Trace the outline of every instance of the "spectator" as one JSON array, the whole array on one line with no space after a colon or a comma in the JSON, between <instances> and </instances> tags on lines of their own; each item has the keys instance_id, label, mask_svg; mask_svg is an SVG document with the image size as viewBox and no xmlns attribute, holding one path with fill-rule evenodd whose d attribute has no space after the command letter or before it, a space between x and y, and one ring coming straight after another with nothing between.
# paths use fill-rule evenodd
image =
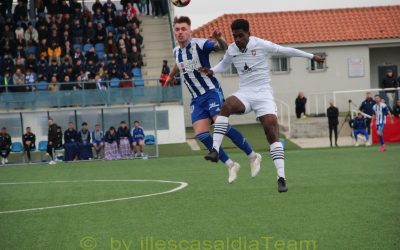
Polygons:
<instances>
[{"instance_id":1,"label":"spectator","mask_svg":"<svg viewBox=\"0 0 400 250\"><path fill-rule=\"evenodd\" d=\"M93 44L95 40L96 35L96 31L93 26L93 22L89 21L86 25L85 29L84 38L84 43L87 44Z\"/></svg>"},{"instance_id":2,"label":"spectator","mask_svg":"<svg viewBox=\"0 0 400 250\"><path fill-rule=\"evenodd\" d=\"M14 9L14 19L15 23L25 21L27 18L27 7L23 0L18 0L17 4Z\"/></svg>"},{"instance_id":3,"label":"spectator","mask_svg":"<svg viewBox=\"0 0 400 250\"><path fill-rule=\"evenodd\" d=\"M51 16L55 16L61 13L60 12L59 6L56 1L57 0L50 0L50 3L49 1L46 7L47 11L47 18L50 18Z\"/></svg>"},{"instance_id":4,"label":"spectator","mask_svg":"<svg viewBox=\"0 0 400 250\"><path fill-rule=\"evenodd\" d=\"M38 79L37 74L33 71L33 67L31 64L27 69L27 71L25 77L25 82L27 91L32 91L36 89L36 84Z\"/></svg>"},{"instance_id":5,"label":"spectator","mask_svg":"<svg viewBox=\"0 0 400 250\"><path fill-rule=\"evenodd\" d=\"M76 19L72 28L72 38L73 44L82 44L83 40L83 29L82 27L79 19Z\"/></svg>"},{"instance_id":6,"label":"spectator","mask_svg":"<svg viewBox=\"0 0 400 250\"><path fill-rule=\"evenodd\" d=\"M130 148L131 137L129 129L127 126L125 121L121 121L120 126L118 129L117 134L119 147L120 157L123 158L127 159L131 157L131 146Z\"/></svg>"},{"instance_id":7,"label":"spectator","mask_svg":"<svg viewBox=\"0 0 400 250\"><path fill-rule=\"evenodd\" d=\"M31 161L31 151L36 149L35 142L36 142L36 138L35 134L31 132L31 128L29 127L26 128L26 133L24 134L22 139L24 147L24 151L26 152L29 164Z\"/></svg>"},{"instance_id":8,"label":"spectator","mask_svg":"<svg viewBox=\"0 0 400 250\"><path fill-rule=\"evenodd\" d=\"M93 13L96 13L99 8L100 12L103 12L103 6L100 1L101 0L96 0L94 4L93 2L92 9Z\"/></svg>"},{"instance_id":9,"label":"spectator","mask_svg":"<svg viewBox=\"0 0 400 250\"><path fill-rule=\"evenodd\" d=\"M136 23L138 22L137 17L137 12L135 8L134 8L130 2L128 2L126 8L124 8L126 12L126 17L127 21L132 23Z\"/></svg>"},{"instance_id":10,"label":"spectator","mask_svg":"<svg viewBox=\"0 0 400 250\"><path fill-rule=\"evenodd\" d=\"M14 83L13 89L12 87L13 92L22 92L26 91L25 80L25 74L23 73L21 68L17 68L14 74L13 75L13 85Z\"/></svg>"},{"instance_id":11,"label":"spectator","mask_svg":"<svg viewBox=\"0 0 400 250\"><path fill-rule=\"evenodd\" d=\"M330 106L327 110L327 116L328 118L329 130L330 146L333 147L332 140L332 131L334 132L335 138L335 146L338 147L337 141L338 137L338 133L337 128L339 122L338 121L339 112L338 108L334 106L333 100L330 100L329 102L329 106Z\"/></svg>"},{"instance_id":12,"label":"spectator","mask_svg":"<svg viewBox=\"0 0 400 250\"><path fill-rule=\"evenodd\" d=\"M76 64L78 60L81 60L81 64L83 62L85 58L82 52L80 47L76 47L74 51L73 60L75 63Z\"/></svg>"},{"instance_id":13,"label":"spectator","mask_svg":"<svg viewBox=\"0 0 400 250\"><path fill-rule=\"evenodd\" d=\"M96 159L99 159L100 157L101 150L104 149L104 133L101 129L99 124L97 124L95 125L95 129L92 133L92 137L91 135L92 140L92 144L94 149L96 153Z\"/></svg>"},{"instance_id":14,"label":"spectator","mask_svg":"<svg viewBox=\"0 0 400 250\"><path fill-rule=\"evenodd\" d=\"M349 124L352 129L353 129L353 133L355 141L355 145L356 147L359 146L358 139L358 135L361 134L365 136L366 146L370 146L369 140L369 136L366 127L366 121L363 116L361 112L358 112L358 115L353 119L349 121Z\"/></svg>"},{"instance_id":15,"label":"spectator","mask_svg":"<svg viewBox=\"0 0 400 250\"><path fill-rule=\"evenodd\" d=\"M76 14L81 12L82 8L81 2L80 4L78 1L79 0L71 0L70 3L70 14L72 15L76 15Z\"/></svg>"},{"instance_id":16,"label":"spectator","mask_svg":"<svg viewBox=\"0 0 400 250\"><path fill-rule=\"evenodd\" d=\"M41 58L43 57L48 58L48 52L47 39L45 38L43 38L40 42L38 50L38 57Z\"/></svg>"},{"instance_id":17,"label":"spectator","mask_svg":"<svg viewBox=\"0 0 400 250\"><path fill-rule=\"evenodd\" d=\"M96 33L94 41L96 43L104 43L106 38L106 30L103 25L102 23L97 23L96 29Z\"/></svg>"},{"instance_id":18,"label":"spectator","mask_svg":"<svg viewBox=\"0 0 400 250\"><path fill-rule=\"evenodd\" d=\"M58 76L54 75L52 77L51 75L51 80L49 85L48 88L49 91L58 91L59 89L59 87L57 77Z\"/></svg>"},{"instance_id":19,"label":"spectator","mask_svg":"<svg viewBox=\"0 0 400 250\"><path fill-rule=\"evenodd\" d=\"M107 12L106 11L109 7L112 11L113 12L117 11L116 10L116 7L114 3L113 4L112 0L108 0L106 1L108 2L104 3L103 8L103 12Z\"/></svg>"},{"instance_id":20,"label":"spectator","mask_svg":"<svg viewBox=\"0 0 400 250\"><path fill-rule=\"evenodd\" d=\"M28 23L28 28L25 32L24 37L27 42L30 46L36 46L38 44L39 40L39 36L38 32L33 26L31 22Z\"/></svg>"},{"instance_id":21,"label":"spectator","mask_svg":"<svg viewBox=\"0 0 400 250\"><path fill-rule=\"evenodd\" d=\"M68 129L64 132L64 148L65 150L64 161L72 161L77 160L78 154L78 144L77 144L79 140L77 131L76 131L73 123L69 121L68 125Z\"/></svg>"},{"instance_id":22,"label":"spectator","mask_svg":"<svg viewBox=\"0 0 400 250\"><path fill-rule=\"evenodd\" d=\"M117 47L115 43L112 38L108 38L105 46L105 53L106 53L108 58L110 58L114 56L114 55L118 53Z\"/></svg>"},{"instance_id":23,"label":"spectator","mask_svg":"<svg viewBox=\"0 0 400 250\"><path fill-rule=\"evenodd\" d=\"M47 154L50 158L50 162L48 163L52 165L55 164L57 163L54 160L54 150L55 150L58 143L59 138L58 131L58 127L56 123L54 122L52 118L49 118L48 121L49 128L48 129L48 136L47 151L46 156Z\"/></svg>"},{"instance_id":24,"label":"spectator","mask_svg":"<svg viewBox=\"0 0 400 250\"><path fill-rule=\"evenodd\" d=\"M105 144L104 149L105 155L104 159L107 160L117 160L121 158L120 154L119 153L118 139L117 134L114 127L111 126L107 132L105 134L104 141L105 139Z\"/></svg>"},{"instance_id":25,"label":"spectator","mask_svg":"<svg viewBox=\"0 0 400 250\"><path fill-rule=\"evenodd\" d=\"M70 56L72 58L74 55L74 51L72 47L71 42L68 40L66 40L63 45L62 48L62 57Z\"/></svg>"},{"instance_id":26,"label":"spectator","mask_svg":"<svg viewBox=\"0 0 400 250\"><path fill-rule=\"evenodd\" d=\"M369 135L371 135L371 118L373 115L374 114L373 107L375 105L375 101L373 99L371 91L366 93L366 98L361 104L359 108L360 111L370 116L370 117L365 117L367 130Z\"/></svg>"},{"instance_id":27,"label":"spectator","mask_svg":"<svg viewBox=\"0 0 400 250\"><path fill-rule=\"evenodd\" d=\"M113 58L111 58L111 62L107 65L107 71L110 79L115 78L119 78L118 70L118 66L116 62L116 60L113 56Z\"/></svg>"},{"instance_id":28,"label":"spectator","mask_svg":"<svg viewBox=\"0 0 400 250\"><path fill-rule=\"evenodd\" d=\"M302 114L303 114L304 119L306 116L306 107L307 99L304 95L304 92L299 92L299 93L295 101L296 118L300 119Z\"/></svg>"},{"instance_id":29,"label":"spectator","mask_svg":"<svg viewBox=\"0 0 400 250\"><path fill-rule=\"evenodd\" d=\"M58 65L59 61L58 62L56 58L52 58L50 61L50 64L48 68L48 72L49 78L54 75L58 76L56 77L59 78L60 78L62 70L60 66Z\"/></svg>"},{"instance_id":30,"label":"spectator","mask_svg":"<svg viewBox=\"0 0 400 250\"><path fill-rule=\"evenodd\" d=\"M86 122L82 122L82 127L78 134L78 143L79 151L78 156L80 160L91 160L93 157L92 148L90 131L88 129L88 125Z\"/></svg>"},{"instance_id":31,"label":"spectator","mask_svg":"<svg viewBox=\"0 0 400 250\"><path fill-rule=\"evenodd\" d=\"M14 68L14 62L10 54L5 54L1 63L0 74L4 75L6 70L10 71L9 72L9 73L13 72Z\"/></svg>"},{"instance_id":32,"label":"spectator","mask_svg":"<svg viewBox=\"0 0 400 250\"><path fill-rule=\"evenodd\" d=\"M11 75L9 67L7 70L6 68L4 75L1 79L0 88L0 93L4 92L8 92L10 90L9 88L10 84L12 87L13 83L12 77Z\"/></svg>"},{"instance_id":33,"label":"spectator","mask_svg":"<svg viewBox=\"0 0 400 250\"><path fill-rule=\"evenodd\" d=\"M118 66L118 72L121 77L125 74L124 73L131 77L132 71L131 73L132 68L130 63L129 63L127 55L123 55L122 58L122 60Z\"/></svg>"},{"instance_id":34,"label":"spectator","mask_svg":"<svg viewBox=\"0 0 400 250\"><path fill-rule=\"evenodd\" d=\"M37 71L38 77L38 81L47 81L48 79L47 62L45 58L43 56L39 61Z\"/></svg>"},{"instance_id":35,"label":"spectator","mask_svg":"<svg viewBox=\"0 0 400 250\"><path fill-rule=\"evenodd\" d=\"M153 0L152 2L154 9L155 13L154 18L157 19L159 15L164 15L165 13L165 12L163 8L163 3L162 1L164 0Z\"/></svg>"},{"instance_id":36,"label":"spectator","mask_svg":"<svg viewBox=\"0 0 400 250\"><path fill-rule=\"evenodd\" d=\"M94 64L98 64L97 63L99 59L94 47L91 47L87 53L85 55L86 60L84 61L89 62L91 60L92 60ZM93 72L91 73L95 73L97 72Z\"/></svg>"},{"instance_id":37,"label":"spectator","mask_svg":"<svg viewBox=\"0 0 400 250\"><path fill-rule=\"evenodd\" d=\"M396 105L393 109L393 115L399 118L400 118L400 100L399 98L396 102Z\"/></svg>"},{"instance_id":38,"label":"spectator","mask_svg":"<svg viewBox=\"0 0 400 250\"><path fill-rule=\"evenodd\" d=\"M70 31L68 30L64 30L62 36L60 40L62 45L65 45L66 42L69 42L71 45L72 39L70 35Z\"/></svg>"},{"instance_id":39,"label":"spectator","mask_svg":"<svg viewBox=\"0 0 400 250\"><path fill-rule=\"evenodd\" d=\"M104 18L106 27L111 26L113 26L113 22L115 15L115 13L113 9L111 8L113 7L107 7L105 11L104 12Z\"/></svg>"},{"instance_id":40,"label":"spectator","mask_svg":"<svg viewBox=\"0 0 400 250\"><path fill-rule=\"evenodd\" d=\"M38 69L37 64L39 61L38 62L34 53L29 53L25 63L27 69L28 68L32 68L32 70L35 74L36 73Z\"/></svg>"},{"instance_id":41,"label":"spectator","mask_svg":"<svg viewBox=\"0 0 400 250\"><path fill-rule=\"evenodd\" d=\"M391 88L396 88L398 87L398 83L395 77L394 77L392 69L387 69L385 78L382 81L382 86L384 89ZM392 107L396 104L394 103L396 91L394 90L385 90L386 95L388 99L388 103L387 103L389 107Z\"/></svg>"},{"instance_id":42,"label":"spectator","mask_svg":"<svg viewBox=\"0 0 400 250\"><path fill-rule=\"evenodd\" d=\"M65 75L63 79L63 82L60 87L60 90L65 91L69 91L76 90L76 87L74 83L72 83L70 78L69 75Z\"/></svg>"},{"instance_id":43,"label":"spectator","mask_svg":"<svg viewBox=\"0 0 400 250\"><path fill-rule=\"evenodd\" d=\"M62 54L62 50L58 43L54 41L53 41L51 45L52 46L48 48L47 52L49 60L55 58L58 63L60 62L61 54Z\"/></svg>"},{"instance_id":44,"label":"spectator","mask_svg":"<svg viewBox=\"0 0 400 250\"><path fill-rule=\"evenodd\" d=\"M92 15L93 24L96 25L100 23L103 25L105 25L105 21L104 16L101 9L97 9L93 16Z\"/></svg>"},{"instance_id":45,"label":"spectator","mask_svg":"<svg viewBox=\"0 0 400 250\"><path fill-rule=\"evenodd\" d=\"M143 128L140 126L140 122L136 120L135 122L134 120L134 128L132 128L131 134L132 140L132 144L134 156L137 157L138 155L137 150L137 146L139 146L140 150L140 156L143 157L144 157L144 137L145 137Z\"/></svg>"},{"instance_id":46,"label":"spectator","mask_svg":"<svg viewBox=\"0 0 400 250\"><path fill-rule=\"evenodd\" d=\"M46 23L42 23L37 27L39 27L37 33L38 31L38 40L41 41L44 39L46 39L46 43L49 36L48 33L49 33L48 26L47 28Z\"/></svg>"},{"instance_id":47,"label":"spectator","mask_svg":"<svg viewBox=\"0 0 400 250\"><path fill-rule=\"evenodd\" d=\"M168 65L168 61L167 60L163 60L163 64L161 72L160 81L160 82L163 87L165 87L165 84L170 72L170 69Z\"/></svg>"},{"instance_id":48,"label":"spectator","mask_svg":"<svg viewBox=\"0 0 400 250\"><path fill-rule=\"evenodd\" d=\"M7 163L8 163L8 156L11 150L12 141L11 140L11 136L8 134L7 129L8 128L3 127L0 132L0 155L2 159L1 164L3 165Z\"/></svg>"},{"instance_id":49,"label":"spectator","mask_svg":"<svg viewBox=\"0 0 400 250\"><path fill-rule=\"evenodd\" d=\"M119 87L122 88L132 88L133 86L132 80L130 76L125 72L123 72L122 75L122 79L119 84ZM130 96L130 95L131 94L127 95Z\"/></svg>"},{"instance_id":50,"label":"spectator","mask_svg":"<svg viewBox=\"0 0 400 250\"><path fill-rule=\"evenodd\" d=\"M70 7L66 1L67 0L62 0L60 4L59 5L60 14L64 15L69 14L70 10Z\"/></svg>"}]
</instances>

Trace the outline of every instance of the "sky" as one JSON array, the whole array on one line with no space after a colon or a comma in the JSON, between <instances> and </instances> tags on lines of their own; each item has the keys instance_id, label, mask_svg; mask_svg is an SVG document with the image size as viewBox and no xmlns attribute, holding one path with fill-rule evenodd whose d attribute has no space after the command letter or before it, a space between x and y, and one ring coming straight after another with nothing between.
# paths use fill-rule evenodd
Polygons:
<instances>
[{"instance_id":1,"label":"sky","mask_svg":"<svg viewBox=\"0 0 400 250\"><path fill-rule=\"evenodd\" d=\"M175 15L182 15L189 16L192 21L192 28L196 28L224 14L237 13L246 13L263 12L282 11L307 10L314 9L340 8L357 7L377 6L384 5L400 5L400 0L280 0L276 1L264 0L191 0L191 2L188 6L180 8L175 8Z\"/></svg>"}]
</instances>

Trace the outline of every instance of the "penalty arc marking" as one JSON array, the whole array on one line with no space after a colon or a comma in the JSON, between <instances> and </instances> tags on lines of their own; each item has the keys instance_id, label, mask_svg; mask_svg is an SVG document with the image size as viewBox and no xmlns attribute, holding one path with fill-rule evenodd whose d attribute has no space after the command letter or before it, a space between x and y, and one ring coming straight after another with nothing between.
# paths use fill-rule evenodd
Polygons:
<instances>
[{"instance_id":1,"label":"penalty arc marking","mask_svg":"<svg viewBox=\"0 0 400 250\"><path fill-rule=\"evenodd\" d=\"M54 181L32 182L26 182L0 183L0 186L5 185L19 185L42 184L47 184L68 183L72 183L95 182L149 182L168 183L179 184L179 186L175 188L166 191L148 194L126 197L95 201L84 202L59 205L43 207L32 208L15 210L4 211L0 211L0 214L6 214L36 211L51 209L59 208L74 207L78 206L96 204L114 202L142 198L167 194L171 193L176 192L183 189L189 185L185 182L176 181L158 180L75 180L73 181Z\"/></svg>"}]
</instances>

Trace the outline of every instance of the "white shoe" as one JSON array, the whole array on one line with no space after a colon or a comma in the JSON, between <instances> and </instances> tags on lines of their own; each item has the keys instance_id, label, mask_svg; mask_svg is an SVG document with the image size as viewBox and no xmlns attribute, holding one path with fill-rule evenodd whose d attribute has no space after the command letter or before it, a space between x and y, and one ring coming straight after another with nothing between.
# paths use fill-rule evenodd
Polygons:
<instances>
[{"instance_id":1,"label":"white shoe","mask_svg":"<svg viewBox=\"0 0 400 250\"><path fill-rule=\"evenodd\" d=\"M251 176L253 178L257 176L260 170L262 157L259 153L255 153L255 157L252 159L250 159Z\"/></svg>"},{"instance_id":2,"label":"white shoe","mask_svg":"<svg viewBox=\"0 0 400 250\"><path fill-rule=\"evenodd\" d=\"M357 148L359 146L358 142L356 142L355 145Z\"/></svg>"},{"instance_id":3,"label":"white shoe","mask_svg":"<svg viewBox=\"0 0 400 250\"><path fill-rule=\"evenodd\" d=\"M236 162L235 162L230 166L228 166L228 172L229 176L228 177L228 181L230 184L234 182L237 178L237 174L240 168L240 164Z\"/></svg>"},{"instance_id":4,"label":"white shoe","mask_svg":"<svg viewBox=\"0 0 400 250\"><path fill-rule=\"evenodd\" d=\"M371 146L371 144L368 140L365 145L367 146Z\"/></svg>"},{"instance_id":5,"label":"white shoe","mask_svg":"<svg viewBox=\"0 0 400 250\"><path fill-rule=\"evenodd\" d=\"M1 163L3 166L5 164L5 160L6 159L2 158Z\"/></svg>"},{"instance_id":6,"label":"white shoe","mask_svg":"<svg viewBox=\"0 0 400 250\"><path fill-rule=\"evenodd\" d=\"M7 164L8 162L8 158L4 158L5 163Z\"/></svg>"},{"instance_id":7,"label":"white shoe","mask_svg":"<svg viewBox=\"0 0 400 250\"><path fill-rule=\"evenodd\" d=\"M51 165L55 165L56 163L56 162L52 160L48 163Z\"/></svg>"}]
</instances>

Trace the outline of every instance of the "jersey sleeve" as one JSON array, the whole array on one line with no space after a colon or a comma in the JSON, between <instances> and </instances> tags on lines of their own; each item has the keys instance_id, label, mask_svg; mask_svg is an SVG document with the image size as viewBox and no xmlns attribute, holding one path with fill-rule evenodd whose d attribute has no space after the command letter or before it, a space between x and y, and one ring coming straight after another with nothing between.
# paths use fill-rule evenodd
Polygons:
<instances>
[{"instance_id":1,"label":"jersey sleeve","mask_svg":"<svg viewBox=\"0 0 400 250\"><path fill-rule=\"evenodd\" d=\"M206 40L203 46L203 51L207 53L211 53L214 50L215 42L208 40Z\"/></svg>"},{"instance_id":2,"label":"jersey sleeve","mask_svg":"<svg viewBox=\"0 0 400 250\"><path fill-rule=\"evenodd\" d=\"M300 50L294 48L286 47L273 43L269 41L263 40L261 40L262 48L268 53L275 53L283 55L290 57L303 57L311 59L315 56L314 55L310 53Z\"/></svg>"},{"instance_id":3,"label":"jersey sleeve","mask_svg":"<svg viewBox=\"0 0 400 250\"><path fill-rule=\"evenodd\" d=\"M226 72L232 63L232 57L227 51L224 56L222 60L215 66L210 69L214 72L214 74L219 73L221 73Z\"/></svg>"}]
</instances>

